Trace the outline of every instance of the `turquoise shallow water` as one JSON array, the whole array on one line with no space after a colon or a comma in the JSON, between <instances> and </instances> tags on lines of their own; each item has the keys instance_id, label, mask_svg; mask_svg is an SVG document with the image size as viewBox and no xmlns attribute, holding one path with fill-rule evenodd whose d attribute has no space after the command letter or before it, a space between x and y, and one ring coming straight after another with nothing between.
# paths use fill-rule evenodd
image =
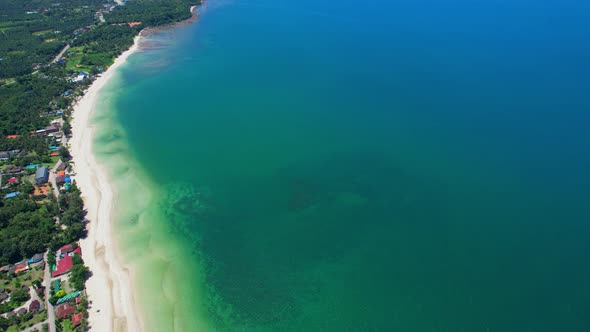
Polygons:
<instances>
[{"instance_id":1,"label":"turquoise shallow water","mask_svg":"<svg viewBox=\"0 0 590 332\"><path fill-rule=\"evenodd\" d=\"M523 0L486 2L384 1L232 1L212 0L202 8L199 22L149 35L143 51L133 55L104 95L107 107L94 118L98 131L95 149L114 174L120 194L116 204L118 234L126 258L138 269L139 301L151 330L291 331L590 331L590 268L588 264L590 205L588 90L590 86L588 4L576 0L550 4Z\"/></svg>"}]
</instances>

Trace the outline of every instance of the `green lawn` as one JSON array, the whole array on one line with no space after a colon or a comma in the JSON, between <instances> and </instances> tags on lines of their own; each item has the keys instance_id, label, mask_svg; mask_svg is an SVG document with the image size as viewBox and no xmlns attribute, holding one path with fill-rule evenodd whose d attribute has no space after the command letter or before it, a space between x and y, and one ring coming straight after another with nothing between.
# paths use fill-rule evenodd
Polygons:
<instances>
[{"instance_id":1,"label":"green lawn","mask_svg":"<svg viewBox=\"0 0 590 332\"><path fill-rule=\"evenodd\" d=\"M84 56L83 54L75 54L77 55L69 56L67 61L66 64L66 68L67 70L71 70L77 72L90 72L92 68L92 66L84 65L81 64L82 60L83 60Z\"/></svg>"},{"instance_id":2,"label":"green lawn","mask_svg":"<svg viewBox=\"0 0 590 332\"><path fill-rule=\"evenodd\" d=\"M114 60L111 54L107 53L87 53L84 59L84 63L97 66L100 67L107 67L111 65L114 61Z\"/></svg>"},{"instance_id":3,"label":"green lawn","mask_svg":"<svg viewBox=\"0 0 590 332\"><path fill-rule=\"evenodd\" d=\"M44 321L48 318L47 317L46 311L41 311L34 315L32 319L29 320L22 325L26 326L31 326Z\"/></svg>"},{"instance_id":4,"label":"green lawn","mask_svg":"<svg viewBox=\"0 0 590 332\"><path fill-rule=\"evenodd\" d=\"M52 156L54 157L50 157L51 161L52 162L46 163L42 163L41 162L40 167L44 167L53 168L60 158L59 156Z\"/></svg>"},{"instance_id":5,"label":"green lawn","mask_svg":"<svg viewBox=\"0 0 590 332\"><path fill-rule=\"evenodd\" d=\"M84 54L82 48L74 48L67 51L70 52L75 52L75 55L69 55L66 65L66 69L79 72L82 71L90 72L93 67L101 67L105 68L111 65L114 61L113 57L108 53L88 53Z\"/></svg>"}]
</instances>

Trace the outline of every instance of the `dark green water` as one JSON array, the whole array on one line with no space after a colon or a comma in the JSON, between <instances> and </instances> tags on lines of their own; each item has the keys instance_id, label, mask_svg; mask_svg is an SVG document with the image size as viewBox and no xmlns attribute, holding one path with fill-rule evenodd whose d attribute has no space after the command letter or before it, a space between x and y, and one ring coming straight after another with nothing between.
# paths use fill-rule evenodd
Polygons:
<instances>
[{"instance_id":1,"label":"dark green water","mask_svg":"<svg viewBox=\"0 0 590 332\"><path fill-rule=\"evenodd\" d=\"M191 330L205 318L209 330L336 331L590 331L590 247L589 104L589 7L585 2L568 1L546 5L524 0L487 2L457 1L449 5L433 1L313 2L210 0L197 23L149 36L144 51L130 57L112 93L112 112L98 116L98 144L107 165L115 152L122 159L112 172L149 188L152 198L137 212L130 207L120 220L129 259L139 265L157 256L157 263L146 263L138 280L151 290L140 298L159 307L145 309L150 321L159 320L158 330ZM132 185L122 185L121 211L134 194Z\"/></svg>"}]
</instances>

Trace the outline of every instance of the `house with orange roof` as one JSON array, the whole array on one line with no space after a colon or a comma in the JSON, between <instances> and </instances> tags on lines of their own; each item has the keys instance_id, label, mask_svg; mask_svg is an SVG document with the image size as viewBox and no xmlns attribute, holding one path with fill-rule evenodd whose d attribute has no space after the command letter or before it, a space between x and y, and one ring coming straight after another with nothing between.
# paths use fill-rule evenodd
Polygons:
<instances>
[{"instance_id":1,"label":"house with orange roof","mask_svg":"<svg viewBox=\"0 0 590 332\"><path fill-rule=\"evenodd\" d=\"M15 269L14 273L17 274L21 272L25 271L29 269L29 267L26 261L25 262L19 263L15 265Z\"/></svg>"},{"instance_id":2,"label":"house with orange roof","mask_svg":"<svg viewBox=\"0 0 590 332\"><path fill-rule=\"evenodd\" d=\"M71 320L73 325L76 326L80 325L82 320L82 313L78 313L74 315L73 315Z\"/></svg>"}]
</instances>

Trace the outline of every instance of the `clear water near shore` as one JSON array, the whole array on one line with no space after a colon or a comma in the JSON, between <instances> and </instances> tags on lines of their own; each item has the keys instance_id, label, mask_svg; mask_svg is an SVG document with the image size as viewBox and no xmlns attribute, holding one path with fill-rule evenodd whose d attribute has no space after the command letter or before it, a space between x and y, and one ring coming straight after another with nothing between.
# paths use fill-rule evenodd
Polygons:
<instances>
[{"instance_id":1,"label":"clear water near shore","mask_svg":"<svg viewBox=\"0 0 590 332\"><path fill-rule=\"evenodd\" d=\"M115 229L125 258L136 270L137 298L149 330L291 331L589 331L590 268L588 258L590 167L587 88L590 84L588 5L574 1L546 4L522 0L503 2L367 1L232 1L210 0L197 23L149 35L141 52L132 55L103 93L102 106L93 119L97 129L95 148L99 161L109 166L117 189Z\"/></svg>"}]
</instances>

